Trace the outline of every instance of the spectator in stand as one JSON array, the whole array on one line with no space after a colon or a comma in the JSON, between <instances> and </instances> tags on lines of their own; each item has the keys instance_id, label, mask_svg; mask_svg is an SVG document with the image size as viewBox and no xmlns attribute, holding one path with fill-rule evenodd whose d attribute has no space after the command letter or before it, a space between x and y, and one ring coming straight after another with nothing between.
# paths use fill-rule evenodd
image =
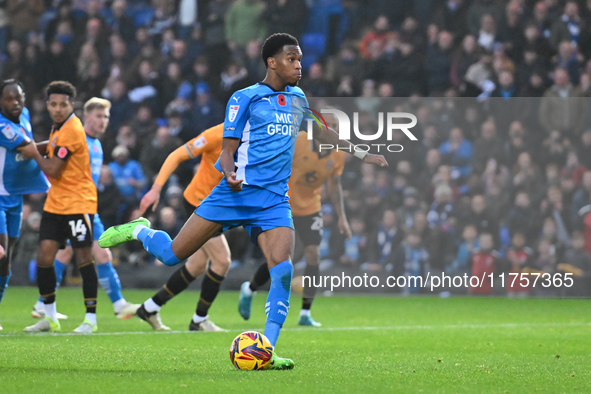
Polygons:
<instances>
[{"instance_id":1,"label":"spectator in stand","mask_svg":"<svg viewBox=\"0 0 591 394\"><path fill-rule=\"evenodd\" d=\"M498 263L498 255L494 248L494 242L492 234L488 233L482 233L479 238L479 248L472 254L470 271L471 275L480 278L480 280L477 287L471 283L469 289L471 294L488 295L492 294L494 286L488 276L491 274L495 274L500 267ZM481 278L485 278L484 282Z\"/></svg>"},{"instance_id":2,"label":"spectator in stand","mask_svg":"<svg viewBox=\"0 0 591 394\"><path fill-rule=\"evenodd\" d=\"M405 240L395 250L393 254L393 269L396 276L402 276L406 277L406 286L403 287L402 294L416 294L424 291L420 281L415 280L411 280L411 277L422 277L425 281L427 275L431 270L429 263L429 254L422 244L421 236L415 232L409 232L406 236Z\"/></svg>"},{"instance_id":3,"label":"spectator in stand","mask_svg":"<svg viewBox=\"0 0 591 394\"><path fill-rule=\"evenodd\" d=\"M245 52L244 61L245 67L248 73L249 84L254 84L259 82L263 80L266 74L266 68L261 61L261 46L260 42L256 40L252 40L247 44Z\"/></svg>"},{"instance_id":4,"label":"spectator in stand","mask_svg":"<svg viewBox=\"0 0 591 394\"><path fill-rule=\"evenodd\" d=\"M568 1L564 8L564 12L559 20L555 21L551 29L550 42L554 49L557 50L561 42L566 41L570 41L575 47L578 43L581 31L585 28L584 24L579 15L579 11L577 3L574 1Z\"/></svg>"},{"instance_id":5,"label":"spectator in stand","mask_svg":"<svg viewBox=\"0 0 591 394\"><path fill-rule=\"evenodd\" d=\"M478 250L479 245L478 232L474 225L469 224L463 228L462 237L463 242L459 246L455 260L445 268L445 273L451 276L462 276L469 272L472 255L474 253Z\"/></svg>"},{"instance_id":6,"label":"spectator in stand","mask_svg":"<svg viewBox=\"0 0 591 394\"><path fill-rule=\"evenodd\" d=\"M470 224L474 226L479 234L487 233L493 236L494 244L498 245L499 241L499 223L498 218L492 217L492 216L487 208L485 197L481 195L476 195L472 197L470 204L470 210L464 213L462 212L456 215L459 216L459 228L464 228L465 226Z\"/></svg>"},{"instance_id":7,"label":"spectator in stand","mask_svg":"<svg viewBox=\"0 0 591 394\"><path fill-rule=\"evenodd\" d=\"M533 253L532 249L526 246L526 236L522 233L517 232L512 236L511 245L507 253L507 258L510 266L509 270L509 274L514 274L506 276L507 290L507 295L510 297L514 297L521 298L527 296L530 289L529 282L526 287L526 282L522 280L523 276L524 268L530 264L530 259Z\"/></svg>"},{"instance_id":8,"label":"spectator in stand","mask_svg":"<svg viewBox=\"0 0 591 394\"><path fill-rule=\"evenodd\" d=\"M511 234L522 233L526 236L526 243L531 244L535 241L539 234L540 224L539 215L537 215L537 211L532 205L529 195L525 191L521 191L516 194L514 204L509 213L507 220L507 225Z\"/></svg>"},{"instance_id":9,"label":"spectator in stand","mask_svg":"<svg viewBox=\"0 0 591 394\"><path fill-rule=\"evenodd\" d=\"M460 177L467 177L472 171L471 165L472 157L472 143L464 138L461 128L453 128L450 132L448 140L441 144L439 150L442 156L442 163L452 166L452 178L456 179Z\"/></svg>"},{"instance_id":10,"label":"spectator in stand","mask_svg":"<svg viewBox=\"0 0 591 394\"><path fill-rule=\"evenodd\" d=\"M149 182L152 183L169 154L178 148L183 143L177 138L172 136L166 126L160 126L151 142L144 145L140 157L140 164Z\"/></svg>"},{"instance_id":11,"label":"spectator in stand","mask_svg":"<svg viewBox=\"0 0 591 394\"><path fill-rule=\"evenodd\" d=\"M584 118L584 101L579 98L581 94L579 89L571 84L568 73L565 69L557 68L554 72L554 85L549 88L545 93L540 105L539 113L540 119L540 123L546 130L549 133L555 130L560 132L564 136L572 138L578 137L582 130ZM567 108L564 107L567 102Z\"/></svg>"},{"instance_id":12,"label":"spectator in stand","mask_svg":"<svg viewBox=\"0 0 591 394\"><path fill-rule=\"evenodd\" d=\"M288 33L300 39L304 26L301 22L307 20L308 8L305 0L268 0L262 18L268 24L268 34L279 33Z\"/></svg>"},{"instance_id":13,"label":"spectator in stand","mask_svg":"<svg viewBox=\"0 0 591 394\"><path fill-rule=\"evenodd\" d=\"M101 171L97 188L98 200L98 207L97 211L101 218L101 220L105 226L110 227L119 223L117 215L121 201L121 196L119 190L115 184L109 167L107 165L103 165Z\"/></svg>"},{"instance_id":14,"label":"spectator in stand","mask_svg":"<svg viewBox=\"0 0 591 394\"><path fill-rule=\"evenodd\" d=\"M177 213L173 208L166 206L159 211L156 223L154 224L153 228L166 231L170 236L175 237L180 231L184 222L178 218Z\"/></svg>"},{"instance_id":15,"label":"spectator in stand","mask_svg":"<svg viewBox=\"0 0 591 394\"><path fill-rule=\"evenodd\" d=\"M127 4L126 0L114 0L111 5L111 13L107 16L106 23L109 27L111 33L118 33L126 43L130 43L133 39L135 35L135 26L133 20L125 14L127 8Z\"/></svg>"},{"instance_id":16,"label":"spectator in stand","mask_svg":"<svg viewBox=\"0 0 591 394\"><path fill-rule=\"evenodd\" d=\"M580 214L585 211L583 209L591 204L591 171L586 171L583 175L581 184L578 189L574 194L572 198L571 211L571 219L575 229L583 230L584 226L583 219L585 218Z\"/></svg>"},{"instance_id":17,"label":"spectator in stand","mask_svg":"<svg viewBox=\"0 0 591 394\"><path fill-rule=\"evenodd\" d=\"M392 256L394 251L404 238L404 233L397 222L396 216L394 210L385 210L382 217L381 223L377 231L372 238L370 250L374 255L369 255L370 263L366 264L362 269L372 271L377 271L385 269L386 264L392 262Z\"/></svg>"},{"instance_id":18,"label":"spectator in stand","mask_svg":"<svg viewBox=\"0 0 591 394\"><path fill-rule=\"evenodd\" d=\"M482 124L480 137L474 144L474 153L472 163L475 173L480 174L484 171L489 160L494 159L499 163L503 163L503 143L497 136L495 123L491 118Z\"/></svg>"},{"instance_id":19,"label":"spectator in stand","mask_svg":"<svg viewBox=\"0 0 591 394\"><path fill-rule=\"evenodd\" d=\"M136 161L130 158L129 150L125 147L120 145L115 148L112 153L113 162L108 165L111 171L115 183L119 190L126 209L135 207L138 203L142 193L145 189L147 184L147 180L142 169L140 164Z\"/></svg>"},{"instance_id":20,"label":"spectator in stand","mask_svg":"<svg viewBox=\"0 0 591 394\"><path fill-rule=\"evenodd\" d=\"M467 31L467 16L468 6L470 2L465 0L448 0L444 2L442 1L436 3L435 7L437 7L434 13L433 21L444 29L451 32L456 37L462 37L466 35Z\"/></svg>"},{"instance_id":21,"label":"spectator in stand","mask_svg":"<svg viewBox=\"0 0 591 394\"><path fill-rule=\"evenodd\" d=\"M230 50L234 52L239 57L243 52L246 45L252 40L257 40L261 41L265 38L267 27L263 15L265 8L265 4L259 0L236 0L229 8L225 16L225 34Z\"/></svg>"},{"instance_id":22,"label":"spectator in stand","mask_svg":"<svg viewBox=\"0 0 591 394\"><path fill-rule=\"evenodd\" d=\"M572 42L568 41L564 41L560 43L558 53L554 60L554 66L559 67L564 69L568 72L570 81L575 85L578 85L580 81L580 70L581 66L582 58L577 52L577 48Z\"/></svg>"},{"instance_id":23,"label":"spectator in stand","mask_svg":"<svg viewBox=\"0 0 591 394\"><path fill-rule=\"evenodd\" d=\"M375 21L372 30L365 34L363 38L361 39L360 48L362 56L368 59L376 59L381 56L385 49L389 38L394 34L390 28L388 18L384 15L379 15Z\"/></svg>"},{"instance_id":24,"label":"spectator in stand","mask_svg":"<svg viewBox=\"0 0 591 394\"><path fill-rule=\"evenodd\" d=\"M497 34L495 20L492 15L488 14L484 14L481 18L481 25L480 29L478 33L478 37L477 41L480 47L488 51L493 50L493 46L497 43Z\"/></svg>"},{"instance_id":25,"label":"spectator in stand","mask_svg":"<svg viewBox=\"0 0 591 394\"><path fill-rule=\"evenodd\" d=\"M364 220L356 217L349 220L352 233L351 239L345 239L344 244L344 252L340 258L340 262L341 266L348 267L357 268L363 263L367 261L368 254L369 250L368 245L368 238L366 235L366 229Z\"/></svg>"},{"instance_id":26,"label":"spectator in stand","mask_svg":"<svg viewBox=\"0 0 591 394\"><path fill-rule=\"evenodd\" d=\"M573 280L573 285L568 287L564 285L564 289L567 296L582 297L589 297L591 294L590 290L591 280L591 256L584 248L585 241L583 235L579 232L575 232L572 237L571 247L569 247L564 256L563 262L557 265L558 272L568 273Z\"/></svg>"},{"instance_id":27,"label":"spectator in stand","mask_svg":"<svg viewBox=\"0 0 591 394\"><path fill-rule=\"evenodd\" d=\"M193 115L193 122L192 120L193 131L196 135L209 128L224 121L224 108L219 102L212 97L209 87L206 82L199 82L196 86L196 98L192 113Z\"/></svg>"},{"instance_id":28,"label":"spectator in stand","mask_svg":"<svg viewBox=\"0 0 591 394\"><path fill-rule=\"evenodd\" d=\"M429 45L427 49L425 64L425 69L427 77L427 83L429 95L440 94L449 88L450 84L450 74L452 59L452 55L453 37L448 31L442 31L438 34L437 42Z\"/></svg>"},{"instance_id":29,"label":"spectator in stand","mask_svg":"<svg viewBox=\"0 0 591 394\"><path fill-rule=\"evenodd\" d=\"M313 63L315 64L310 65L308 72L308 77L303 80L299 86L306 92L307 96L316 97L331 97L332 93L330 89L331 85L328 80L324 77L323 73L323 69L322 65L318 63Z\"/></svg>"},{"instance_id":30,"label":"spectator in stand","mask_svg":"<svg viewBox=\"0 0 591 394\"><path fill-rule=\"evenodd\" d=\"M248 72L241 64L235 61L231 61L221 75L220 102L227 103L228 101L235 92L248 86Z\"/></svg>"},{"instance_id":31,"label":"spectator in stand","mask_svg":"<svg viewBox=\"0 0 591 394\"><path fill-rule=\"evenodd\" d=\"M494 24L498 23L501 18L502 13L502 9L498 1L492 0L474 0L470 6L467 16L468 29L471 34L478 36L478 33L481 27L482 16L486 14L491 15Z\"/></svg>"}]
</instances>

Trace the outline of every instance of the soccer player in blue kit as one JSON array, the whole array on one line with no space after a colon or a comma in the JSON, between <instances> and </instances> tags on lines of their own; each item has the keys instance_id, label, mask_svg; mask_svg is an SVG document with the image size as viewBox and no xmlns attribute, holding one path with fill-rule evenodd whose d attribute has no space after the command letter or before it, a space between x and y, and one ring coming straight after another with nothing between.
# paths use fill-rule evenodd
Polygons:
<instances>
[{"instance_id":1,"label":"soccer player in blue kit","mask_svg":"<svg viewBox=\"0 0 591 394\"><path fill-rule=\"evenodd\" d=\"M142 218L108 229L99 240L99 246L109 247L135 239L142 241L144 248L167 265L174 265L190 256L215 234L242 225L250 234L253 241L258 242L268 262L271 284L266 306L267 319L264 333L275 347L282 326L288 313L292 274L291 258L293 250L294 233L292 217L287 195L295 142L305 115L303 108L307 107L307 100L302 90L296 86L301 78L301 64L302 52L296 38L279 32L268 37L262 48L262 58L268 70L264 81L234 93L227 105L222 150L216 166L225 176L200 205L173 241L165 232L150 230L148 221ZM346 141L341 141L333 130L315 127L315 138L324 143L345 146L351 145ZM295 366L292 360L278 357L275 353L268 369L291 369ZM382 155L359 155L365 162L383 166L388 166Z\"/></svg>"},{"instance_id":2,"label":"soccer player in blue kit","mask_svg":"<svg viewBox=\"0 0 591 394\"><path fill-rule=\"evenodd\" d=\"M99 282L110 298L117 318L126 319L133 317L140 305L127 302L121 292L121 284L117 273L111 262L112 255L109 249L100 248L97 241L104 231L104 226L98 214L93 217L93 233L94 241L92 250L96 263ZM109 122L111 103L105 99L94 97L86 102L83 107L84 119L84 129L86 133L86 141L89 152L92 179L97 187L103 162L103 151L100 139L106 131ZM61 283L66 266L73 256L73 249L69 244L65 249L61 249L57 254L54 264L58 288ZM32 317L39 318L45 318L45 313L41 296L33 308ZM67 318L67 316L58 314L58 318Z\"/></svg>"},{"instance_id":3,"label":"soccer player in blue kit","mask_svg":"<svg viewBox=\"0 0 591 394\"><path fill-rule=\"evenodd\" d=\"M19 149L28 146L33 139L29 110L24 107L25 97L23 86L18 80L10 79L2 82L0 86L0 244L5 251L4 255L0 260L0 302L7 287L10 276L10 260L12 252L20 234L23 200L23 194L42 193L48 191L49 183L34 160L28 159L20 153Z\"/></svg>"}]
</instances>

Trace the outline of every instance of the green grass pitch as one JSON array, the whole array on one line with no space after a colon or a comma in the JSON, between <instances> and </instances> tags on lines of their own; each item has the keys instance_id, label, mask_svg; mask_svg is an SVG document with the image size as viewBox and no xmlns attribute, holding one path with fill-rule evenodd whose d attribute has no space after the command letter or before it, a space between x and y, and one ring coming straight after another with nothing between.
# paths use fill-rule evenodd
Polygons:
<instances>
[{"instance_id":1,"label":"green grass pitch","mask_svg":"<svg viewBox=\"0 0 591 394\"><path fill-rule=\"evenodd\" d=\"M313 316L324 324L321 329L297 327L301 299L292 298L292 308L276 349L280 356L293 358L297 366L291 371L237 372L229 361L228 350L232 339L240 332L264 327L264 293L256 294L253 306L253 315L247 323L237 314L237 292L222 292L210 312L211 319L220 326L230 329L230 333L194 333L186 332L156 333L145 323L135 318L123 322L115 318L106 295L101 290L99 301L99 334L77 335L69 333L84 319L81 289L63 288L58 293L58 310L71 318L62 322L63 334L26 334L21 330L35 321L29 314L36 297L36 289L10 287L0 307L0 318L4 328L0 333L0 393L196 393L304 392L497 393L580 393L591 392L591 322L589 300L574 299L394 298L326 298L315 300ZM186 331L198 297L196 292L186 292L171 301L162 311L162 320L174 330ZM140 302L152 295L151 291L128 290L124 292L129 301Z\"/></svg>"}]
</instances>

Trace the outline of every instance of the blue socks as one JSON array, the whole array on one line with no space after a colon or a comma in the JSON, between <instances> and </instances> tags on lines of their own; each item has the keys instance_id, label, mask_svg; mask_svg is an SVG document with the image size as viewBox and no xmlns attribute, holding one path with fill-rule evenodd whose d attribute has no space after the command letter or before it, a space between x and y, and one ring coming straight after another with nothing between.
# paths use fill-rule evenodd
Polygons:
<instances>
[{"instance_id":1,"label":"blue socks","mask_svg":"<svg viewBox=\"0 0 591 394\"><path fill-rule=\"evenodd\" d=\"M172 243L172 240L166 232L158 230L154 230L147 228L142 228L137 235L137 239L141 241L143 244L144 249L157 258L166 265L171 266L175 265L181 262L174 254L171 247Z\"/></svg>"},{"instance_id":2,"label":"blue socks","mask_svg":"<svg viewBox=\"0 0 591 394\"><path fill-rule=\"evenodd\" d=\"M67 266L67 265L63 263L56 259L54 262L54 267L56 275L56 291L57 291L63 279L64 272ZM42 302L44 301L42 297L40 295L38 299L41 303Z\"/></svg>"},{"instance_id":3,"label":"blue socks","mask_svg":"<svg viewBox=\"0 0 591 394\"><path fill-rule=\"evenodd\" d=\"M5 291L8 286L8 282L9 282L11 276L11 272L10 270L8 276L0 276L0 302L1 302Z\"/></svg>"},{"instance_id":4,"label":"blue socks","mask_svg":"<svg viewBox=\"0 0 591 394\"><path fill-rule=\"evenodd\" d=\"M104 264L97 264L98 277L100 285L101 285L108 295L112 303L114 303L119 300L123 298L121 291L121 284L118 275L111 262Z\"/></svg>"},{"instance_id":5,"label":"blue socks","mask_svg":"<svg viewBox=\"0 0 591 394\"><path fill-rule=\"evenodd\" d=\"M271 284L265 308L267 319L264 333L274 347L275 346L279 336L281 328L286 319L289 308L289 301L290 297L293 268L289 261L284 261L269 270L271 280Z\"/></svg>"}]
</instances>

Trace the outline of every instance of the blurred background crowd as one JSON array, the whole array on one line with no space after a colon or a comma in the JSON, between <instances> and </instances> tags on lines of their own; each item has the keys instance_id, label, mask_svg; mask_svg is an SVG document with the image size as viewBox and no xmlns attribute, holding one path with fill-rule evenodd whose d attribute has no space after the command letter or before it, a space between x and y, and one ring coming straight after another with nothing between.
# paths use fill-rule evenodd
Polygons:
<instances>
[{"instance_id":1,"label":"blurred background crowd","mask_svg":"<svg viewBox=\"0 0 591 394\"><path fill-rule=\"evenodd\" d=\"M99 213L106 227L134 217L138 203L169 153L204 130L223 121L226 102L233 92L263 79L266 71L259 54L263 38L273 32L288 32L299 38L303 53L304 76L300 85L309 97L341 97L356 101L361 130L377 131L378 112L400 109L418 116L417 142L409 141L403 134L392 137L405 147L401 153L387 155L391 167L382 171L348 158L343 177L345 201L353 237L347 240L337 231L335 214L325 193L323 209L325 228L321 248L324 272L345 268L352 273L415 275L440 272L460 274L485 268L499 273L540 272L574 274L576 285L532 289L518 284L483 291L493 293L589 296L591 271L591 127L591 1L523 0L155 0L150 2L135 0L0 0L0 79L16 78L24 82L36 140L46 140L51 126L42 89L51 80L68 80L78 88L78 108L90 97L99 96L112 100L111 123L103 141L106 158L99 185ZM162 203L153 216L154 226L176 235L188 215L182 202L182 192L200 161L183 163L166 186ZM29 196L23 217L24 230L16 259L25 263L35 256L36 236L44 196ZM228 233L236 268L262 258L241 231ZM150 261L137 245L121 248L117 254L121 263ZM408 287L404 292L417 293L423 289Z\"/></svg>"}]
</instances>

